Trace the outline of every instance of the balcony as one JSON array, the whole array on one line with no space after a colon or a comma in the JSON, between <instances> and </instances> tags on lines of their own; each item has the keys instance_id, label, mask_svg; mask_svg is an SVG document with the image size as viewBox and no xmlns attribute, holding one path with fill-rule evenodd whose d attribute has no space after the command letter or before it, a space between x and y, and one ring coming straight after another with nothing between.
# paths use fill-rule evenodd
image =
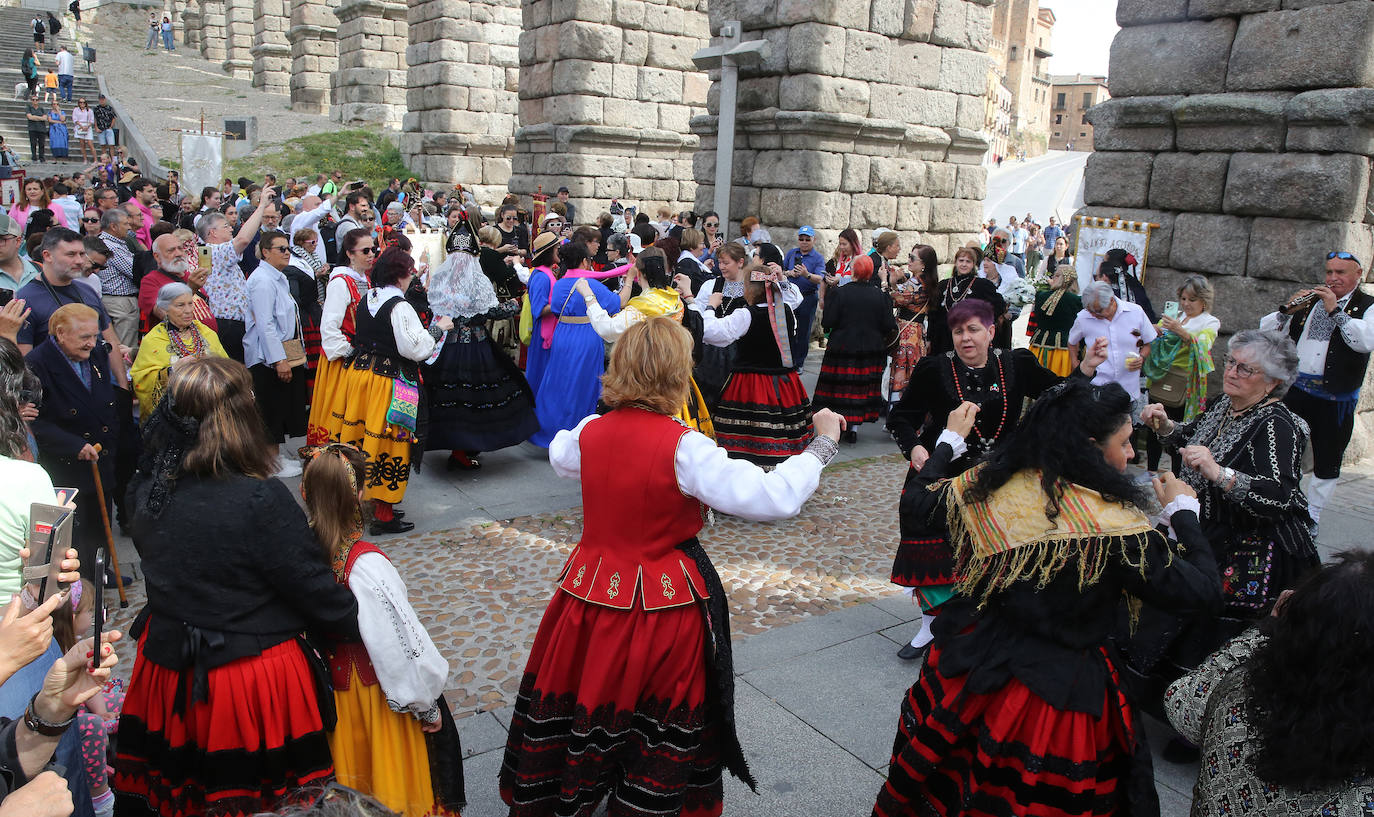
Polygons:
<instances>
[{"instance_id":1,"label":"balcony","mask_svg":"<svg viewBox=\"0 0 1374 817\"><path fill-rule=\"evenodd\" d=\"M1050 75L1046 73L1040 73L1038 72L1033 74L1032 81L1047 86L1052 86L1052 81Z\"/></svg>"}]
</instances>

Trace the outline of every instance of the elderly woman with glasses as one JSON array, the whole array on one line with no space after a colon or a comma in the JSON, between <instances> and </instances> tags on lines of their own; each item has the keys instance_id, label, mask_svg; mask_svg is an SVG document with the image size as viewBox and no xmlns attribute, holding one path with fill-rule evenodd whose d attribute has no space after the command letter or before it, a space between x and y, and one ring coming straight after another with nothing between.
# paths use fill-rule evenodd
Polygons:
<instances>
[{"instance_id":1,"label":"elderly woman with glasses","mask_svg":"<svg viewBox=\"0 0 1374 817\"><path fill-rule=\"evenodd\" d=\"M1244 330L1231 337L1224 366L1223 393L1201 414L1187 423L1175 423L1158 402L1144 408L1141 419L1182 462L1180 478L1197 491L1202 529L1215 549L1224 591L1224 608L1218 615L1180 619L1156 610L1147 610L1129 649L1137 670L1150 670L1164 683L1170 682L1269 611L1276 599L1319 563L1305 496L1301 490L1302 454L1308 443L1309 427L1281 401L1297 376L1298 356L1294 342L1278 331ZM1175 745L1173 755L1185 759L1187 747Z\"/></svg>"}]
</instances>

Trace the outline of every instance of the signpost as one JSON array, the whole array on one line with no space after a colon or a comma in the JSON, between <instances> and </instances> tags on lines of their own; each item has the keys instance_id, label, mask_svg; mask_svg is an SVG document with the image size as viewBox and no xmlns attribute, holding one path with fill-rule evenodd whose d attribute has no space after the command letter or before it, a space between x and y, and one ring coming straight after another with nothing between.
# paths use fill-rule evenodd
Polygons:
<instances>
[{"instance_id":1,"label":"signpost","mask_svg":"<svg viewBox=\"0 0 1374 817\"><path fill-rule=\"evenodd\" d=\"M763 40L742 41L742 27L740 21L726 21L720 30L721 43L700 50L693 55L693 62L701 70L720 69L720 91L714 198L714 206L723 227L728 224L733 163L737 97L738 69L739 65L752 65L763 61L768 55L769 44Z\"/></svg>"}]
</instances>

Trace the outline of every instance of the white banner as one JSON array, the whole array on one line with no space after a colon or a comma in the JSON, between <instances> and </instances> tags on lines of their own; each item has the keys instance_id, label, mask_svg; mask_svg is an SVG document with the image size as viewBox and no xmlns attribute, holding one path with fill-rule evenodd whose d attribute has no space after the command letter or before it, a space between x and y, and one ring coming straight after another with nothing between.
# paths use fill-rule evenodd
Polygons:
<instances>
[{"instance_id":1,"label":"white banner","mask_svg":"<svg viewBox=\"0 0 1374 817\"><path fill-rule=\"evenodd\" d=\"M1110 219L1079 216L1078 221L1077 239L1074 251L1075 262L1080 291L1093 280L1099 266L1108 251L1115 249L1124 249L1138 260L1138 275L1142 285L1145 281L1148 246L1151 224L1144 222L1132 222Z\"/></svg>"},{"instance_id":2,"label":"white banner","mask_svg":"<svg viewBox=\"0 0 1374 817\"><path fill-rule=\"evenodd\" d=\"M188 195L198 196L200 191L206 187L219 187L222 173L222 135L183 132L181 136L181 190Z\"/></svg>"}]
</instances>

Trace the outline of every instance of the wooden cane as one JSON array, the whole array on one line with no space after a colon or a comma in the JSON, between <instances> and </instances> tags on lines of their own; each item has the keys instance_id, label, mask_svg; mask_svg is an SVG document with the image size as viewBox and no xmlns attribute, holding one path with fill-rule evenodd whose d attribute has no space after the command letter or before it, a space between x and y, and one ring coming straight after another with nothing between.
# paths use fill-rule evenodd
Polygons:
<instances>
[{"instance_id":1,"label":"wooden cane","mask_svg":"<svg viewBox=\"0 0 1374 817\"><path fill-rule=\"evenodd\" d=\"M91 462L96 491L107 543L107 549L110 559L110 563L115 573L117 589L121 608L128 608L128 602L124 587L107 508L103 492L102 481L99 472L99 464L98 459ZM93 447L98 455L102 449L101 445L97 443ZM101 576L96 579L103 583L105 577Z\"/></svg>"}]
</instances>

